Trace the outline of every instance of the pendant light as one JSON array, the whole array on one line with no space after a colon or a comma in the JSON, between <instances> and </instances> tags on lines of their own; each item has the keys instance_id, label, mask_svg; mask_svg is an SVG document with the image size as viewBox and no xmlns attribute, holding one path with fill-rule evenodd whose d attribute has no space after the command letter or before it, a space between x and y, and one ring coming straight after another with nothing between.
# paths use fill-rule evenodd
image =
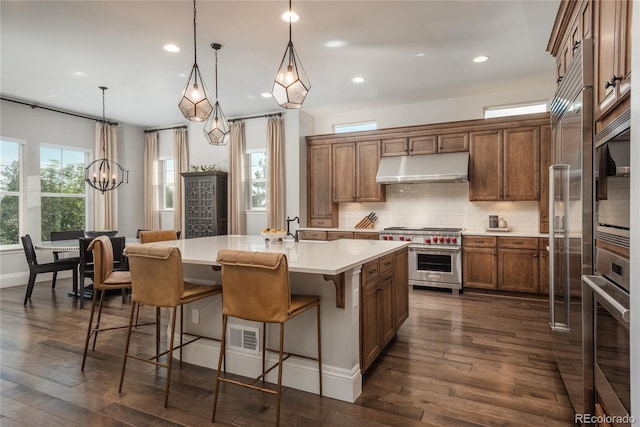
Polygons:
<instances>
[{"instance_id":1,"label":"pendant light","mask_svg":"<svg viewBox=\"0 0 640 427\"><path fill-rule=\"evenodd\" d=\"M215 102L213 110L208 119L204 127L204 131L205 137L211 145L226 145L226 138L229 133L229 125L218 101L218 73L217 69L218 61L218 51L222 46L217 43L212 43L211 46L215 51Z\"/></svg>"},{"instance_id":2,"label":"pendant light","mask_svg":"<svg viewBox=\"0 0 640 427\"><path fill-rule=\"evenodd\" d=\"M277 72L272 91L273 97L280 106L287 109L300 109L307 94L311 87L310 81L304 69L292 42L292 37L291 0L289 0L289 41L281 63Z\"/></svg>"},{"instance_id":3,"label":"pendant light","mask_svg":"<svg viewBox=\"0 0 640 427\"><path fill-rule=\"evenodd\" d=\"M181 99L178 106L184 117L190 121L200 122L205 121L210 114L213 108L209 100L209 96L203 81L197 62L196 25L196 0L193 0L193 28L194 50L194 64L186 85L183 91Z\"/></svg>"},{"instance_id":4,"label":"pendant light","mask_svg":"<svg viewBox=\"0 0 640 427\"><path fill-rule=\"evenodd\" d=\"M100 191L102 195L107 191L116 189L124 183L128 183L128 176L129 172L123 168L120 164L113 160L108 159L106 147L108 132L108 124L105 117L105 91L109 88L102 86L98 88L102 90L102 107L103 111L101 137L102 147L102 158L95 160L85 168L85 182L91 187Z\"/></svg>"}]
</instances>

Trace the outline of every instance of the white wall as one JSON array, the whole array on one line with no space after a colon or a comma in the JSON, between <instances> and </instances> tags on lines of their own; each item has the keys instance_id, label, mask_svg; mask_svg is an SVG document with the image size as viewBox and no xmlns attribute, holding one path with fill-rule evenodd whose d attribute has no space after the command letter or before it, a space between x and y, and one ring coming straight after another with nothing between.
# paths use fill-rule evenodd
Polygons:
<instances>
[{"instance_id":1,"label":"white wall","mask_svg":"<svg viewBox=\"0 0 640 427\"><path fill-rule=\"evenodd\" d=\"M315 134L322 134L333 133L333 125L341 124L376 121L378 129L465 120L480 119L484 117L484 107L488 107L542 101L550 101L555 91L555 84L515 90L432 101L353 111L344 111L334 110L314 114L315 120Z\"/></svg>"},{"instance_id":2,"label":"white wall","mask_svg":"<svg viewBox=\"0 0 640 427\"><path fill-rule=\"evenodd\" d=\"M93 121L4 101L0 105L0 135L20 139L26 140L23 156L25 167L25 196L24 201L25 221L20 230L20 235L29 234L35 242L41 240L40 229L40 220L41 210L39 192L40 145L44 143L83 149L93 152L95 122ZM119 209L118 228L121 234L133 235L142 219L142 175L143 133L141 128L121 124L118 128L118 146L119 160L129 171L129 184L118 189L118 201ZM28 269L22 248L14 250L3 250L0 256L0 276L3 287L26 283L28 278ZM51 255L44 253L38 253L39 261L44 262L51 260ZM89 215L88 230L92 227L92 215ZM46 279L46 275L39 275L38 279ZM90 194L100 196L95 192Z\"/></svg>"}]
</instances>

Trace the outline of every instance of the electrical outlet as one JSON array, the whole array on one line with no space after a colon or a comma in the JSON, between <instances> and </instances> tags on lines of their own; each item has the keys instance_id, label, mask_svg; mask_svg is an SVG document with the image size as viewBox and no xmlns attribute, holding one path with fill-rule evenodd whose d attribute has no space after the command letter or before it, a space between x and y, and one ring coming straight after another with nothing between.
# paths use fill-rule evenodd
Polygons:
<instances>
[{"instance_id":1,"label":"electrical outlet","mask_svg":"<svg viewBox=\"0 0 640 427\"><path fill-rule=\"evenodd\" d=\"M197 309L192 309L192 323L197 324L199 323L199 310Z\"/></svg>"}]
</instances>

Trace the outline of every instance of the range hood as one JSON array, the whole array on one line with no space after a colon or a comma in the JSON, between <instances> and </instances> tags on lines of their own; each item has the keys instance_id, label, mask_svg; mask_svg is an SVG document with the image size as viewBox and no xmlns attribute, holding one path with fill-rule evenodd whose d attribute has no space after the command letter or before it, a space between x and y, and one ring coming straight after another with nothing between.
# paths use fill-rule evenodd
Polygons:
<instances>
[{"instance_id":1,"label":"range hood","mask_svg":"<svg viewBox=\"0 0 640 427\"><path fill-rule=\"evenodd\" d=\"M456 152L454 153L447 153L426 155L383 157L380 162L375 181L379 184L413 183L432 182L463 182L468 181L468 170L469 152Z\"/></svg>"}]
</instances>

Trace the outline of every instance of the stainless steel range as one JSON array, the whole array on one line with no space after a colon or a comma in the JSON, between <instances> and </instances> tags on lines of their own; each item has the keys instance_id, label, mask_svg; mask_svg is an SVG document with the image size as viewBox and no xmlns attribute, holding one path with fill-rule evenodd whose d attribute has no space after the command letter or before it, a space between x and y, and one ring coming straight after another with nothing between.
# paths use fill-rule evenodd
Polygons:
<instances>
[{"instance_id":1,"label":"stainless steel range","mask_svg":"<svg viewBox=\"0 0 640 427\"><path fill-rule=\"evenodd\" d=\"M381 240L403 241L410 242L409 249L409 284L418 289L440 288L451 289L452 293L458 294L462 289L462 256L461 245L463 228L432 228L390 227L383 230L380 234Z\"/></svg>"}]
</instances>

